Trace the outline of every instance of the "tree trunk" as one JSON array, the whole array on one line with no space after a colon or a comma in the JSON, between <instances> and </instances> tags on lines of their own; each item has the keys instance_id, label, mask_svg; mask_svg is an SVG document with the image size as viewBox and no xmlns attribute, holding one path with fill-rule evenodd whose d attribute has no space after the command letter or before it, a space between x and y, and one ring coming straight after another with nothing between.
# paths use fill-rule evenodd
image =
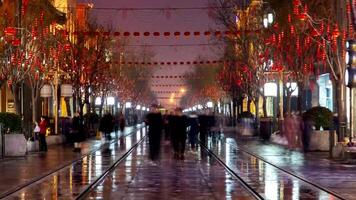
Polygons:
<instances>
[{"instance_id":1,"label":"tree trunk","mask_svg":"<svg viewBox=\"0 0 356 200\"><path fill-rule=\"evenodd\" d=\"M304 101L304 97L305 93L304 88L304 84L302 83L298 83L298 87L299 91L298 96L298 109L300 116L303 112L303 111L304 105L303 107Z\"/></svg>"},{"instance_id":2,"label":"tree trunk","mask_svg":"<svg viewBox=\"0 0 356 200\"><path fill-rule=\"evenodd\" d=\"M233 103L232 110L233 108L232 112L233 116L232 125L235 126L236 124L236 119L237 115L236 111L237 105L237 99L235 98L233 98Z\"/></svg>"},{"instance_id":3,"label":"tree trunk","mask_svg":"<svg viewBox=\"0 0 356 200\"><path fill-rule=\"evenodd\" d=\"M339 131L338 129L339 137L339 141L343 141L343 139L346 135L346 89L345 85L343 81L336 81L336 101L337 105L338 121L339 127L338 125Z\"/></svg>"},{"instance_id":4,"label":"tree trunk","mask_svg":"<svg viewBox=\"0 0 356 200\"><path fill-rule=\"evenodd\" d=\"M286 102L287 116L289 117L291 114L291 93L290 92L286 92Z\"/></svg>"},{"instance_id":5,"label":"tree trunk","mask_svg":"<svg viewBox=\"0 0 356 200\"><path fill-rule=\"evenodd\" d=\"M105 94L102 94L101 99L101 103L99 109L99 116L102 117L103 115L103 110L104 100Z\"/></svg>"},{"instance_id":6,"label":"tree trunk","mask_svg":"<svg viewBox=\"0 0 356 200\"><path fill-rule=\"evenodd\" d=\"M247 105L247 111L251 113L251 102L252 102L251 98L248 98Z\"/></svg>"},{"instance_id":7,"label":"tree trunk","mask_svg":"<svg viewBox=\"0 0 356 200\"><path fill-rule=\"evenodd\" d=\"M262 96L263 103L262 101L263 107L263 117L267 117L267 101L266 103L267 99L265 96Z\"/></svg>"},{"instance_id":8,"label":"tree trunk","mask_svg":"<svg viewBox=\"0 0 356 200\"><path fill-rule=\"evenodd\" d=\"M14 106L16 114L20 115L22 114L21 111L21 97L20 90L21 92L19 84L12 84L10 90L11 88L11 92L14 98Z\"/></svg>"}]
</instances>

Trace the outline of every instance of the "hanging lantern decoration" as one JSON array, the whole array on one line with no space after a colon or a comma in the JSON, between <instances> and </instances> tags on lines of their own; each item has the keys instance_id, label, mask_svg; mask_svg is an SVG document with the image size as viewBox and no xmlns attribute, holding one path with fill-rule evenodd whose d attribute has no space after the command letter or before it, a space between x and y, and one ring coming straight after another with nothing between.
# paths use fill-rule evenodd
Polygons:
<instances>
[{"instance_id":1,"label":"hanging lantern decoration","mask_svg":"<svg viewBox=\"0 0 356 200\"><path fill-rule=\"evenodd\" d=\"M332 37L335 38L339 37L340 36L340 32L337 25L335 25L335 26L332 33Z\"/></svg>"},{"instance_id":2,"label":"hanging lantern decoration","mask_svg":"<svg viewBox=\"0 0 356 200\"><path fill-rule=\"evenodd\" d=\"M43 85L40 91L40 96L44 98L52 97L52 89L51 85L47 84L46 84L44 85Z\"/></svg>"},{"instance_id":3,"label":"hanging lantern decoration","mask_svg":"<svg viewBox=\"0 0 356 200\"><path fill-rule=\"evenodd\" d=\"M68 84L62 84L61 87L61 96L64 97L72 97L73 92L72 85Z\"/></svg>"},{"instance_id":4,"label":"hanging lantern decoration","mask_svg":"<svg viewBox=\"0 0 356 200\"><path fill-rule=\"evenodd\" d=\"M17 38L12 41L12 45L16 47L20 46L21 42L21 40Z\"/></svg>"}]
</instances>

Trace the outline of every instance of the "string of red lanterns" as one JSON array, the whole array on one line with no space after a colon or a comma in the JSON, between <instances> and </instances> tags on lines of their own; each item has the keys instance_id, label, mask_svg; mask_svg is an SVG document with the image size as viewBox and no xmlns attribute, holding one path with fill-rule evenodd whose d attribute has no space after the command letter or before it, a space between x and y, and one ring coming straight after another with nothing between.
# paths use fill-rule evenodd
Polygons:
<instances>
[{"instance_id":1,"label":"string of red lanterns","mask_svg":"<svg viewBox=\"0 0 356 200\"><path fill-rule=\"evenodd\" d=\"M201 79L205 77L197 76L181 75L173 75L175 76L169 75L162 76L164 75L160 76L142 76L138 78L143 79L179 79L188 78Z\"/></svg>"},{"instance_id":2,"label":"string of red lanterns","mask_svg":"<svg viewBox=\"0 0 356 200\"><path fill-rule=\"evenodd\" d=\"M152 87L183 87L187 85L184 84L155 84L157 85L152 85Z\"/></svg>"},{"instance_id":3,"label":"string of red lanterns","mask_svg":"<svg viewBox=\"0 0 356 200\"><path fill-rule=\"evenodd\" d=\"M134 36L132 37L151 37L149 36L158 37L162 36L164 37L168 37L172 36L177 37L183 36L187 37L192 36L198 37L203 36L209 37L210 36L218 36L216 37L223 36L234 36L244 34L260 33L260 30L254 30L234 31L220 30L216 30L214 31L167 31L163 32L155 31L138 32L136 31L132 32L124 31L126 32L121 32L115 31L117 32L101 31L77 31L71 32L71 34L75 35L79 35L90 36L92 35L96 36L101 35L105 36L128 37ZM60 32L64 35L68 36L70 32L65 30L57 30Z\"/></svg>"},{"instance_id":4,"label":"string of red lanterns","mask_svg":"<svg viewBox=\"0 0 356 200\"><path fill-rule=\"evenodd\" d=\"M136 62L130 61L114 62L110 62L113 64L132 65L172 65L191 65L204 64L208 65L225 64L234 64L235 62L236 61L222 60L208 60L204 61L165 61L157 62L159 61L145 62Z\"/></svg>"}]
</instances>

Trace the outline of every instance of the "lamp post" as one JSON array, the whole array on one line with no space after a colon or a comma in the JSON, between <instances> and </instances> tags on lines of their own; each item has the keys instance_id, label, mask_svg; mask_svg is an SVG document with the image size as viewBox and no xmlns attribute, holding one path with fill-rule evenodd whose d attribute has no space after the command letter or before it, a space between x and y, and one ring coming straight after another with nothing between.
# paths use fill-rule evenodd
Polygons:
<instances>
[{"instance_id":1,"label":"lamp post","mask_svg":"<svg viewBox=\"0 0 356 200\"><path fill-rule=\"evenodd\" d=\"M350 93L349 98L349 125L350 133L349 140L350 144L352 144L353 132L354 127L353 126L353 100L354 102L353 95L353 89L356 85L356 42L353 40L348 40L346 43L346 53L345 58L347 66L347 68L345 72L345 83L349 89Z\"/></svg>"}]
</instances>

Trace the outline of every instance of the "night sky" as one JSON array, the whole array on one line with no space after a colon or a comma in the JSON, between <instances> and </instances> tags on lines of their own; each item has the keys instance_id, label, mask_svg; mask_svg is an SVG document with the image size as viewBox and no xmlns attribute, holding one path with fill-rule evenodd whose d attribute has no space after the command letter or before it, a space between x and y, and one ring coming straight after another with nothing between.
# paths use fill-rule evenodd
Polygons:
<instances>
[{"instance_id":1,"label":"night sky","mask_svg":"<svg viewBox=\"0 0 356 200\"><path fill-rule=\"evenodd\" d=\"M212 12L208 9L190 10L124 10L107 10L93 9L99 23L106 24L112 24L114 30L118 28L121 32L125 31L134 32L134 31L143 32L147 31L154 32L154 31L161 32L168 31L172 32L177 31L183 32L188 31L199 31L203 32L212 29L216 29L215 20L210 17ZM177 8L205 7L209 6L209 0L154 0L149 1L145 0L87 0L82 2L94 3L94 8ZM168 46L150 47L155 54L155 61L193 61L199 56L209 60L213 60L219 58L219 51L210 46ZM215 43L206 37L181 37L177 38L172 36L170 37L138 37L130 40L130 44L137 45L137 44L162 45L202 44ZM190 66L163 66L155 71L155 75L181 75L192 67ZM182 81L162 79L164 80L154 79L151 84L178 84ZM162 88L169 91L179 90L179 88ZM169 94L161 94L157 96L169 96ZM134 48L141 48L139 47L131 47Z\"/></svg>"}]
</instances>

